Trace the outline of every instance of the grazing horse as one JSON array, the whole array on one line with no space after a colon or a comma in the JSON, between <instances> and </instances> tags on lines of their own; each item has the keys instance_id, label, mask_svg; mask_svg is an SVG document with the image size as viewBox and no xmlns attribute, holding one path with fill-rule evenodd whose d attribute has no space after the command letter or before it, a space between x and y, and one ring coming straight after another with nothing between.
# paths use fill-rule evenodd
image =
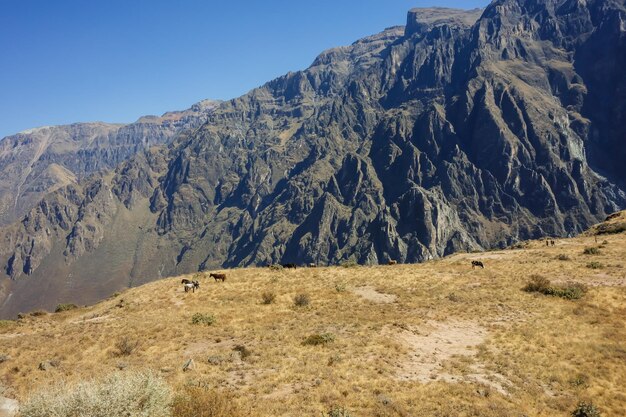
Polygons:
<instances>
[{"instance_id":1,"label":"grazing horse","mask_svg":"<svg viewBox=\"0 0 626 417\"><path fill-rule=\"evenodd\" d=\"M185 283L184 284L184 288L185 292L187 292L191 289L194 294L196 289L199 289L199 282L197 281L193 281Z\"/></svg>"},{"instance_id":2,"label":"grazing horse","mask_svg":"<svg viewBox=\"0 0 626 417\"><path fill-rule=\"evenodd\" d=\"M472 261L472 269L473 269L477 266L479 266L484 269L484 264L480 261Z\"/></svg>"},{"instance_id":3,"label":"grazing horse","mask_svg":"<svg viewBox=\"0 0 626 417\"><path fill-rule=\"evenodd\" d=\"M226 279L226 274L222 273L211 273L210 276L214 278L216 282L221 280L223 283Z\"/></svg>"},{"instance_id":4,"label":"grazing horse","mask_svg":"<svg viewBox=\"0 0 626 417\"><path fill-rule=\"evenodd\" d=\"M397 263L397 261L395 260L389 260L388 263L388 265L396 265Z\"/></svg>"},{"instance_id":5,"label":"grazing horse","mask_svg":"<svg viewBox=\"0 0 626 417\"><path fill-rule=\"evenodd\" d=\"M297 265L293 263L288 263L286 264L282 264L282 267L285 269L297 269Z\"/></svg>"}]
</instances>

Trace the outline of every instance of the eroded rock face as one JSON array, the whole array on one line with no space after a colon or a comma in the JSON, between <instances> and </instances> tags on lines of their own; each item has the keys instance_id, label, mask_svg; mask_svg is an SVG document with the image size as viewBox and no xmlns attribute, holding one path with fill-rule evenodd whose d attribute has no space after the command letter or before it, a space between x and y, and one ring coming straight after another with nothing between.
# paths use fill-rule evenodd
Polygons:
<instances>
[{"instance_id":1,"label":"eroded rock face","mask_svg":"<svg viewBox=\"0 0 626 417\"><path fill-rule=\"evenodd\" d=\"M196 104L189 109L184 111L167 113L162 116L146 116L131 124L80 123L64 126L51 126L32 129L5 138L0 141L0 171L3 175L0 179L0 225L6 225L23 216L47 194L70 184L75 184L92 174L110 170L139 151L145 150L152 146L166 144L175 136L183 131L197 129L206 119L206 115L219 103L207 100Z\"/></svg>"},{"instance_id":2,"label":"eroded rock face","mask_svg":"<svg viewBox=\"0 0 626 417\"><path fill-rule=\"evenodd\" d=\"M66 187L48 196L19 223L1 231L1 249L10 276L44 280L55 274L72 275L74 289L82 284L93 299L116 290L115 286L130 285L171 274L207 268L274 263L322 264L353 260L363 263L417 262L458 251L505 246L523 238L577 233L626 204L623 178L623 91L610 95L611 118L603 111L610 107L600 99L609 92L608 78L620 89L624 78L619 71L625 53L624 1L498 0L481 13L427 9L410 11L407 32L401 26L321 54L308 69L286 75L212 110L202 128L178 137L169 147L142 153L117 167L114 173ZM12 284L13 297L0 311L12 313L28 291L19 279ZM62 294L72 294L59 283L49 286Z\"/></svg>"}]
</instances>

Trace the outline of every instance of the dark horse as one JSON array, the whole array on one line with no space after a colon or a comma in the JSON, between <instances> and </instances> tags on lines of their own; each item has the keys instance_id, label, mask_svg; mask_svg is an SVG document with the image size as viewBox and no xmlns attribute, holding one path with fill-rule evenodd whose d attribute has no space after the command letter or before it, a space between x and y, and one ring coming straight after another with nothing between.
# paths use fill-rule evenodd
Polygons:
<instances>
[{"instance_id":1,"label":"dark horse","mask_svg":"<svg viewBox=\"0 0 626 417\"><path fill-rule=\"evenodd\" d=\"M472 269L473 269L478 266L484 269L484 264L480 261L472 261Z\"/></svg>"}]
</instances>

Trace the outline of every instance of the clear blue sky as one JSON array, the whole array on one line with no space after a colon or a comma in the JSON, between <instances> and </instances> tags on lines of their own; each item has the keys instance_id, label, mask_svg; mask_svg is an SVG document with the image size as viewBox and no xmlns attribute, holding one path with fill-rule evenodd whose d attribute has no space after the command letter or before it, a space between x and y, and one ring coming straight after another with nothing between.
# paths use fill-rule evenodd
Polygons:
<instances>
[{"instance_id":1,"label":"clear blue sky","mask_svg":"<svg viewBox=\"0 0 626 417\"><path fill-rule=\"evenodd\" d=\"M160 114L169 110L183 109L204 98L230 99L287 72L306 68L318 53L327 48L347 44L388 27L405 23L406 12L411 8L433 5L464 8L485 7L487 0L318 0L314 1L280 0L184 0L0 0L0 138L31 127L85 121L130 122L145 114Z\"/></svg>"}]
</instances>

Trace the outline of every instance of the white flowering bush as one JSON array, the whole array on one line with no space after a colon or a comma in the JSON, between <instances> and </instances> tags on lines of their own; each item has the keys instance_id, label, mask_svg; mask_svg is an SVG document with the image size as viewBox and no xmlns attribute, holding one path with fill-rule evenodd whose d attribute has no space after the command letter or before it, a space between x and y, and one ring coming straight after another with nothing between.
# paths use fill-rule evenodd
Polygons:
<instances>
[{"instance_id":1,"label":"white flowering bush","mask_svg":"<svg viewBox=\"0 0 626 417\"><path fill-rule=\"evenodd\" d=\"M59 384L35 393L20 409L22 417L165 417L170 415L170 407L172 395L169 385L161 378L151 373L131 372L119 372L102 379L83 382L73 385Z\"/></svg>"}]
</instances>

